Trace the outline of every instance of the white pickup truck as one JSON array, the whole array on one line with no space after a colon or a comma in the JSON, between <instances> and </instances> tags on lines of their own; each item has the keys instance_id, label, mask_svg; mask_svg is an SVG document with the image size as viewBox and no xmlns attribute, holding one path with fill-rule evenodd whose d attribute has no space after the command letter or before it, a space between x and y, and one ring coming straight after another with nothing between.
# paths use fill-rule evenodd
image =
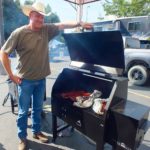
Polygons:
<instances>
[{"instance_id":1,"label":"white pickup truck","mask_svg":"<svg viewBox=\"0 0 150 150\"><path fill-rule=\"evenodd\" d=\"M149 79L150 71L150 52L149 45L147 45L141 46L140 41L141 40L131 37L123 37L124 46L125 52L125 72L127 75L130 82L136 85L142 85L146 84ZM143 47L145 48L142 48Z\"/></svg>"}]
</instances>

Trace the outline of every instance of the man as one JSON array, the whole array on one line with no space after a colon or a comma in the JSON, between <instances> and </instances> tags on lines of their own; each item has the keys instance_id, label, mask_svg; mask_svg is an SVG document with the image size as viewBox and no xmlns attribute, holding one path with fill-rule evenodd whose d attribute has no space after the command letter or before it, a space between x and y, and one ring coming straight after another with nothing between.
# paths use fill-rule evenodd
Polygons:
<instances>
[{"instance_id":1,"label":"man","mask_svg":"<svg viewBox=\"0 0 150 150\"><path fill-rule=\"evenodd\" d=\"M39 2L35 2L32 6L27 5L23 7L23 13L29 17L29 24L21 27L12 32L12 33L6 42L1 49L0 53L1 55L1 60L4 67L11 80L18 85L19 100L18 105L18 118L17 122L18 132L18 136L20 140L19 145L19 150L23 150L26 149L27 126L28 108L29 110L31 96L33 97L32 104L32 126L33 138L39 139L40 141L45 143L48 142L48 137L42 133L40 128L41 120L41 115L43 103L45 88L45 77L50 74L49 60L48 49L48 42L55 36L59 33L59 30L81 26L88 29L92 28L92 25L87 23L66 23L48 24L44 24L45 9L43 4ZM13 74L10 65L8 56L14 49L16 50L18 59L17 74Z\"/></svg>"}]
</instances>

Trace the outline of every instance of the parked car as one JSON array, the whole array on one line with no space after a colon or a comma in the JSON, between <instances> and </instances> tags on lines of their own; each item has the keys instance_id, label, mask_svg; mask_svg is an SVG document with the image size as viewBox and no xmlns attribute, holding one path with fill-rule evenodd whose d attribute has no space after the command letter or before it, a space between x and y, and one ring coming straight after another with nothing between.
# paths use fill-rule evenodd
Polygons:
<instances>
[{"instance_id":1,"label":"parked car","mask_svg":"<svg viewBox=\"0 0 150 150\"><path fill-rule=\"evenodd\" d=\"M136 85L142 85L146 84L149 79L150 71L150 49L142 48L141 47L140 40L132 37L123 37L124 46L125 54L125 72L127 75L130 82Z\"/></svg>"}]
</instances>

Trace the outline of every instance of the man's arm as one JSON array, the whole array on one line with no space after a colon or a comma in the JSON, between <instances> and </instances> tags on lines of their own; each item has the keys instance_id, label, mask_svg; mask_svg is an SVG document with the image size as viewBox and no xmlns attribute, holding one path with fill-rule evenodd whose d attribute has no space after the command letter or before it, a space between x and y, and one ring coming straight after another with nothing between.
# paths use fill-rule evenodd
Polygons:
<instances>
[{"instance_id":1,"label":"man's arm","mask_svg":"<svg viewBox=\"0 0 150 150\"><path fill-rule=\"evenodd\" d=\"M2 64L4 67L10 79L17 84L20 84L21 82L21 78L14 75L13 74L11 68L9 59L8 54L0 50L0 59L2 63Z\"/></svg>"},{"instance_id":2,"label":"man's arm","mask_svg":"<svg viewBox=\"0 0 150 150\"><path fill-rule=\"evenodd\" d=\"M94 26L90 23L78 22L67 22L65 23L55 23L56 26L58 26L59 30L68 29L74 28L77 27L82 27L86 29L92 29L93 27Z\"/></svg>"}]
</instances>

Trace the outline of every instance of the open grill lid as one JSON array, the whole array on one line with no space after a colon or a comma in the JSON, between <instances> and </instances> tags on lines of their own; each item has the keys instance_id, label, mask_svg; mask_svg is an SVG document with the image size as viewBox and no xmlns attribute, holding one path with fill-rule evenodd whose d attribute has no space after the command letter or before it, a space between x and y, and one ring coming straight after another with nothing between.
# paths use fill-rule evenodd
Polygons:
<instances>
[{"instance_id":1,"label":"open grill lid","mask_svg":"<svg viewBox=\"0 0 150 150\"><path fill-rule=\"evenodd\" d=\"M73 33L69 33L63 34L64 39L65 38L67 46L68 46L69 53L72 61L78 62L82 62L86 64L102 66L110 67L114 68L118 68L124 70L125 66L124 57L124 53L123 42L121 34L119 31L104 31L102 32L93 32Z\"/></svg>"}]
</instances>

